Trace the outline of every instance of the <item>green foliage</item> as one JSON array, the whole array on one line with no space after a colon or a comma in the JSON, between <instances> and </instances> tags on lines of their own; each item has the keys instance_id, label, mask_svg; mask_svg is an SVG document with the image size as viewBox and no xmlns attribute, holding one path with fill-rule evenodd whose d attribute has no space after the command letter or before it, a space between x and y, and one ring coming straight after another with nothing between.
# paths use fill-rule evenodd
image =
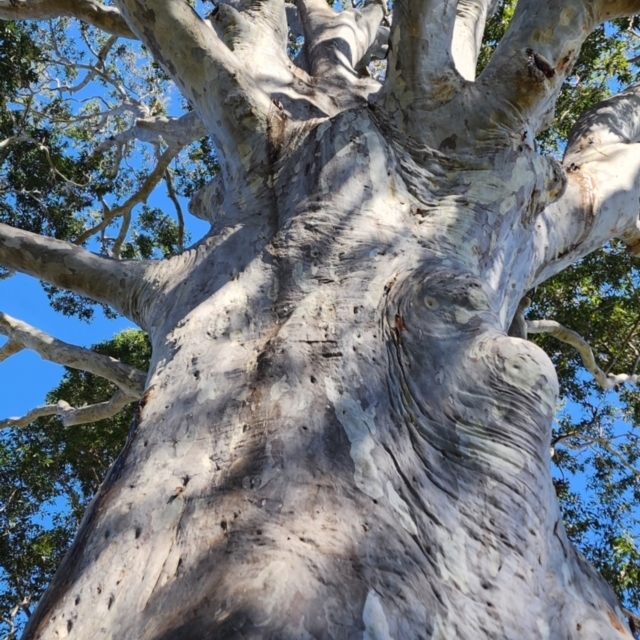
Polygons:
<instances>
[{"instance_id":1,"label":"green foliage","mask_svg":"<svg viewBox=\"0 0 640 640\"><path fill-rule=\"evenodd\" d=\"M138 118L166 114L171 106L171 85L168 77L141 44L123 44L93 28L60 19L47 24L27 26L20 23L1 22L0 30L0 141L8 141L0 147L0 222L54 238L71 241L109 256L121 252L121 257L155 259L183 251L186 235L179 198L189 197L219 169L208 139L195 144L180 153L166 172L160 172L146 185L167 145L160 140L153 144L118 142L118 136L130 129ZM44 286L55 310L89 321L101 305L80 296ZM166 196L174 176L178 183L168 210L161 212L149 201ZM107 316L114 314L103 307Z\"/></svg>"},{"instance_id":2,"label":"green foliage","mask_svg":"<svg viewBox=\"0 0 640 640\"><path fill-rule=\"evenodd\" d=\"M90 424L65 428L58 417L39 419L28 427L0 437L0 570L0 620L10 620L12 609L24 601L23 614L41 595L70 544L85 509L123 445L132 422L135 406L130 404L114 418ZM91 374L68 368L59 386L48 394L47 403L54 403L63 398L75 407L108 400L116 390L113 384ZM146 333L132 329L120 333L111 340L94 346L95 351L118 359L143 370L147 369L151 352Z\"/></svg>"},{"instance_id":3,"label":"green foliage","mask_svg":"<svg viewBox=\"0 0 640 640\"><path fill-rule=\"evenodd\" d=\"M591 560L629 608L640 609L640 587L632 578L640 574L640 560L637 543L640 527L640 397L634 388L628 386L604 393L584 369L578 353L571 347L549 336L539 335L531 337L550 355L557 371L565 406L559 414L553 436L553 459L556 484L568 534L585 555ZM576 331L590 343L601 368L608 373L633 372L637 367L640 350L640 261L627 252L621 243L616 242L588 256L532 292L533 303L528 314L528 318L551 318ZM628 547L621 546L620 540L628 540Z\"/></svg>"}]
</instances>

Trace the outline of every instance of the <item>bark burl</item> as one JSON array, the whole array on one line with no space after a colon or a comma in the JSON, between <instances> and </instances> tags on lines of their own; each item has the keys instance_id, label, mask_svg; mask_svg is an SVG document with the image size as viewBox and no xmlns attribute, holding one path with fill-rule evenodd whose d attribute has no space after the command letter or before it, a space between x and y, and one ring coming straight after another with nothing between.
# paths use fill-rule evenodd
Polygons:
<instances>
[{"instance_id":1,"label":"bark burl","mask_svg":"<svg viewBox=\"0 0 640 640\"><path fill-rule=\"evenodd\" d=\"M191 203L192 212L212 223L212 232L189 251L164 261L131 263L100 257L71 245L0 225L0 263L109 304L145 328L153 342L153 361L136 421L123 451L85 517L77 539L25 630L24 639L261 640L632 639L613 592L567 542L549 472L550 429L557 395L557 378L549 358L529 341L507 334L526 291L615 237L637 244L640 185L640 88L633 87L584 114L571 136L563 164L537 154L532 141L553 114L556 97L587 35L603 21L640 12L639 0L519 0L511 26L485 70L475 79L478 51L492 0L395 0L392 16L380 0L337 13L322 0L249 0L219 5L209 21L203 21L184 0L117 0L117 9L82 1L77 16L114 33L140 39L184 93L210 135L223 161L222 171ZM388 41L389 57L384 83L362 74L362 62L383 54ZM2 17L41 18L42 2L2 6ZM294 63L287 57L288 24L304 33L304 47ZM45 10L74 14L67 1L55 0Z\"/></svg>"}]
</instances>

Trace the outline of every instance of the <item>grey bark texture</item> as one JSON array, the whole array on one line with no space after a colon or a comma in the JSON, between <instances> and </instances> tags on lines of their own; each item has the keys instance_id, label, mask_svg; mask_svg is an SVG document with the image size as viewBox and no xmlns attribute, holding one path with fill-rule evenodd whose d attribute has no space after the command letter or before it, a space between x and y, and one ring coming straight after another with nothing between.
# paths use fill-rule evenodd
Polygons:
<instances>
[{"instance_id":1,"label":"grey bark texture","mask_svg":"<svg viewBox=\"0 0 640 640\"><path fill-rule=\"evenodd\" d=\"M564 164L537 155L531 142L552 111L560 86L588 33L604 20L640 12L640 2L593 0L520 0L513 23L486 70L474 81L480 30L494 3L439 0L397 0L394 4L388 72L384 87L356 70L375 42L387 8L376 2L338 14L319 0L298 0L295 15L307 39L298 65L286 58L287 10L282 0L221 4L208 24L182 0L118 0L119 13L185 93L225 161L221 176L199 194L191 208L214 225L208 236L178 257L154 263L122 263L0 225L0 264L107 302L142 325L153 341L153 358L144 398L124 449L85 516L78 537L26 628L24 640L58 638L156 640L207 639L352 640L459 639L613 640L632 637L611 589L573 548L565 535L549 471L550 430L558 391L553 364L537 346L507 333L526 291L615 236L636 244L640 187L637 88L596 108L579 123Z\"/></svg>"}]
</instances>

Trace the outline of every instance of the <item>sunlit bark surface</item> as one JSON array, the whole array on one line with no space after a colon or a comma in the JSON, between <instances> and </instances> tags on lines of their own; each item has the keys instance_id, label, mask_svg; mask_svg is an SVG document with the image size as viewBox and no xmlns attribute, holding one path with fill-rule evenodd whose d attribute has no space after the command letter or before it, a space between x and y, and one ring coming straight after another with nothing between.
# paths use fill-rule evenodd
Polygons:
<instances>
[{"instance_id":1,"label":"sunlit bark surface","mask_svg":"<svg viewBox=\"0 0 640 640\"><path fill-rule=\"evenodd\" d=\"M543 124L584 38L602 20L640 11L640 2L520 2L512 27L483 75L471 83L482 27L493 3L427 0L395 2L388 78L384 88L354 70L375 43L387 17L381 3L337 14L319 0L299 0L296 17L307 38L298 65L287 60L285 4L276 0L221 6L208 25L181 0L121 0L120 15L184 91L226 161L220 177L199 193L192 206L214 225L210 235L178 257L154 264L134 265L105 260L0 225L0 263L107 301L140 323L152 337L153 359L145 394L125 448L89 509L75 543L30 621L23 638L230 639L612 639L632 637L612 591L567 542L549 472L550 429L557 396L557 379L549 358L529 341L507 335L520 301L530 288L615 236L636 243L639 190L635 88L586 115L571 141L565 165L538 155L530 142Z\"/></svg>"}]
</instances>

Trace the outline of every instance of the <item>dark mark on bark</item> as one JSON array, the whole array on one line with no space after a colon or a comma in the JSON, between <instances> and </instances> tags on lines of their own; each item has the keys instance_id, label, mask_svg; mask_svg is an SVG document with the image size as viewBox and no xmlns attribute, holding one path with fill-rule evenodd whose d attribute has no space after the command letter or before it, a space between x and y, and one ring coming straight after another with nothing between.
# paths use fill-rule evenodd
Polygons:
<instances>
[{"instance_id":1,"label":"dark mark on bark","mask_svg":"<svg viewBox=\"0 0 640 640\"><path fill-rule=\"evenodd\" d=\"M527 58L527 63L530 74L536 77L536 79L541 79L540 74L547 79L551 79L556 75L556 71L546 58L537 53L532 48L526 48Z\"/></svg>"},{"instance_id":2,"label":"dark mark on bark","mask_svg":"<svg viewBox=\"0 0 640 640\"><path fill-rule=\"evenodd\" d=\"M439 151L443 152L448 150L452 151L456 149L457 145L457 138L456 134L452 134L452 135L446 138L440 143L439 147Z\"/></svg>"},{"instance_id":3,"label":"dark mark on bark","mask_svg":"<svg viewBox=\"0 0 640 640\"><path fill-rule=\"evenodd\" d=\"M553 533L555 537L557 537L558 541L559 541L563 551L565 558L569 556L563 542L560 537L558 533L558 529L560 521L558 520L557 520L554 526Z\"/></svg>"},{"instance_id":4,"label":"dark mark on bark","mask_svg":"<svg viewBox=\"0 0 640 640\"><path fill-rule=\"evenodd\" d=\"M191 50L191 55L195 62L200 63L202 62L206 54L206 50L204 48L200 47L192 47Z\"/></svg>"}]
</instances>

